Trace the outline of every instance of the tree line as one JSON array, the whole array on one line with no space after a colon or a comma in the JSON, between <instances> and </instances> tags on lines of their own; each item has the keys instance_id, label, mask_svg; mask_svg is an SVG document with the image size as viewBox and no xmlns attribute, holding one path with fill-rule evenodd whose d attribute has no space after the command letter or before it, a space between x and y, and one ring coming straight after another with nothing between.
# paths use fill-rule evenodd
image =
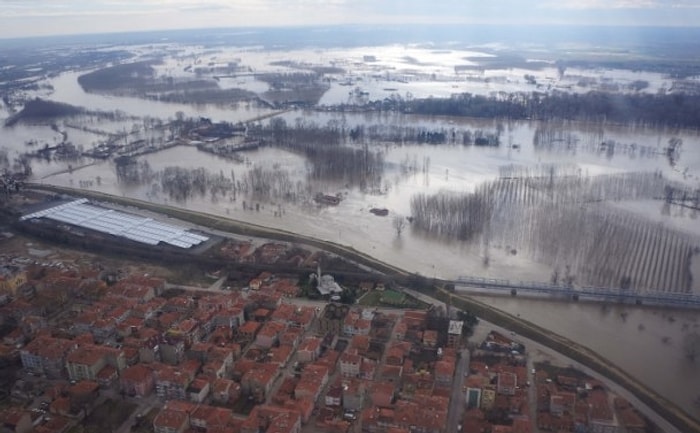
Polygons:
<instances>
[{"instance_id":1,"label":"tree line","mask_svg":"<svg viewBox=\"0 0 700 433\"><path fill-rule=\"evenodd\" d=\"M475 95L468 93L458 94L445 98L405 99L398 97L369 102L362 107L336 106L335 110L355 109L396 111L426 115L459 116L481 118L504 118L516 120L539 120L562 119L589 121L602 121L625 124L635 123L653 126L696 128L700 127L700 95L692 94L661 93L657 94L632 93L627 94L593 91L583 94L557 92L546 94L537 92L529 93L509 93L501 92L492 96Z\"/></svg>"},{"instance_id":2,"label":"tree line","mask_svg":"<svg viewBox=\"0 0 700 433\"><path fill-rule=\"evenodd\" d=\"M359 186L363 189L375 187L380 184L384 166L384 158L382 152L371 150L366 142L361 145L345 145L345 130L338 125L331 124L324 126L299 121L294 125L289 125L284 119L276 118L271 120L267 126L262 126L258 129L250 131L250 135L282 148L304 155L310 163L309 175L312 179L341 181L353 185Z\"/></svg>"}]
</instances>

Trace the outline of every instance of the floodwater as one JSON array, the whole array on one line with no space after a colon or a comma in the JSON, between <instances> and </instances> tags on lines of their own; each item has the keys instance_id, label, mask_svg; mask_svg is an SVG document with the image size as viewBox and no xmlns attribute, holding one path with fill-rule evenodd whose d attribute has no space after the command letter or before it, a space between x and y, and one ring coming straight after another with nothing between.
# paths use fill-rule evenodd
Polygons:
<instances>
[{"instance_id":1,"label":"floodwater","mask_svg":"<svg viewBox=\"0 0 700 433\"><path fill-rule=\"evenodd\" d=\"M142 185L125 185L118 180L113 162L85 160L72 162L33 160L34 181L90 189L201 211L281 229L347 245L389 263L429 277L453 278L463 275L538 281L548 281L553 270L523 253L512 254L511 245L489 245L489 264L484 266L484 244L471 245L454 239L435 239L408 227L399 237L392 226L392 216L410 216L410 199L415 193L460 192L473 191L481 183L498 178L501 167L513 165L535 169L550 164L571 165L590 175L639 171L658 172L672 180L697 187L700 170L700 146L696 132L621 127L613 125L595 126L573 123L561 126L576 136L577 146L556 146L544 149L532 145L538 122L513 122L504 124L503 145L495 149L456 145L427 146L372 143L372 150L382 151L386 163L381 184L376 190L364 191L352 185L308 180L307 163L302 156L281 149L263 148L243 153L244 163L231 162L183 145L140 157L155 173L168 167L205 168L208 172L243 179L253 167L286 172L305 194L294 203L276 198L261 200L246 196L195 196L179 203L168 197L154 180ZM700 419L700 411L692 404L700 389L700 365L686 361L680 348L684 334L699 331L696 315L646 308L608 307L592 304L571 304L511 298L485 298L486 302L548 328L588 346L640 378L651 387ZM500 80L443 79L456 64L466 64L463 53L431 53L386 47L372 50L366 48L350 50L342 67L352 71L352 84L368 91L373 99L383 92L424 96L466 91L477 85L482 93L523 87L521 71L502 72ZM49 98L94 110L118 110L137 117L175 118L177 112L219 120L242 121L270 112L256 107L171 104L132 98L87 94L77 85L78 72L63 74L51 81L55 90ZM494 131L498 122L488 120L432 118L383 113L345 114L293 111L282 115L290 125L299 120L324 125L331 120L347 127L358 125L408 125L442 130L463 129ZM700 224L688 213L662 214L659 201L613 203L610 207L647 218L695 237L700 236ZM341 56L342 52L285 52L266 54L252 50L229 54L260 69L267 63L301 56L322 63ZM46 126L18 126L2 131L13 154L25 150L24 142L32 138L52 144L60 135ZM321 103L346 102L351 86L339 84L348 77L343 76L333 83ZM663 152L670 137L681 137L685 144L676 165L671 167ZM314 204L310 197L319 192L344 195L339 206L324 207ZM67 130L70 140L87 148L100 137L86 131ZM666 85L662 77L627 73L619 75L621 81L648 78L654 90ZM613 154L598 148L603 140L613 140L621 144ZM376 217L368 211L373 207L389 208L389 217ZM236 80L261 90L259 82L249 77ZM113 130L127 129L134 120L111 124ZM537 71L539 79L550 79L556 70ZM401 168L412 163L419 170L407 172ZM435 74L436 81L415 78ZM390 74L378 72L382 68L393 68ZM596 74L592 71L577 71L577 75ZM253 203L260 203L260 210L254 210ZM376 56L371 62L363 56ZM603 71L608 77L616 71Z\"/></svg>"},{"instance_id":2,"label":"floodwater","mask_svg":"<svg viewBox=\"0 0 700 433\"><path fill-rule=\"evenodd\" d=\"M216 105L194 105L169 103L132 97L110 96L84 92L76 79L86 72L65 72L49 82L54 86L54 92L49 95L48 99L60 102L65 102L91 110L111 112L120 111L132 116L160 118L164 120L175 119L178 112L182 113L187 117L207 117L217 122L222 121L235 123L270 113L270 110L243 104L233 104L228 106Z\"/></svg>"}]
</instances>

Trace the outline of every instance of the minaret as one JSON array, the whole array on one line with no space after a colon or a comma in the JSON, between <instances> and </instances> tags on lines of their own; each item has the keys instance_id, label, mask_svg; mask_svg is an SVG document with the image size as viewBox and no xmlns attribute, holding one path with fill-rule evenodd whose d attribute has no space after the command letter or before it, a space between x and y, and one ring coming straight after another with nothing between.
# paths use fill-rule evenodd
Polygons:
<instances>
[{"instance_id":1,"label":"minaret","mask_svg":"<svg viewBox=\"0 0 700 433\"><path fill-rule=\"evenodd\" d=\"M446 317L449 319L451 319L451 310L452 294L449 294L448 301L447 299L446 306Z\"/></svg>"},{"instance_id":2,"label":"minaret","mask_svg":"<svg viewBox=\"0 0 700 433\"><path fill-rule=\"evenodd\" d=\"M317 266L317 291L320 287L321 285L321 270L320 259Z\"/></svg>"}]
</instances>

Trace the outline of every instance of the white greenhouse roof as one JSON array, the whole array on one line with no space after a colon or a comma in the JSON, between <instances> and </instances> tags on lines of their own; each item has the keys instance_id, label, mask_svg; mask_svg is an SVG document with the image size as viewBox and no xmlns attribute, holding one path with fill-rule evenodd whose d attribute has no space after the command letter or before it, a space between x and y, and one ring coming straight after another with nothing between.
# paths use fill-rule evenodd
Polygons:
<instances>
[{"instance_id":1,"label":"white greenhouse roof","mask_svg":"<svg viewBox=\"0 0 700 433\"><path fill-rule=\"evenodd\" d=\"M161 242L182 248L189 248L208 240L208 237L189 232L182 228L173 225L162 223L152 219L128 214L110 209L103 208L87 204L88 200L84 198L53 207L21 217L21 220L40 218L45 218L125 238L150 245L156 245Z\"/></svg>"}]
</instances>

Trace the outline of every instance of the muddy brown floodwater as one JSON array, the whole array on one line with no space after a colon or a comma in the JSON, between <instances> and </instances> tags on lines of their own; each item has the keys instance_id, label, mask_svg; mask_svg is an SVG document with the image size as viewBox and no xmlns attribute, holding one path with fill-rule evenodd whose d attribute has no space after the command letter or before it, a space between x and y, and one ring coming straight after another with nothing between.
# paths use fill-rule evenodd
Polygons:
<instances>
[{"instance_id":1,"label":"muddy brown floodwater","mask_svg":"<svg viewBox=\"0 0 700 433\"><path fill-rule=\"evenodd\" d=\"M200 152L194 147L179 146L139 157L156 172L175 166L191 169L202 167L211 173L243 179L254 167L285 172L297 190L305 193L294 202L272 197L264 200L247 195L195 195L182 202L169 197L156 179L139 185L125 185L118 180L113 162L85 159L77 162L34 160L34 181L77 188L88 188L111 194L167 204L295 232L349 246L404 269L430 277L453 278L464 275L532 281L549 281L553 266L540 262L524 248L516 249L505 242L465 242L450 238L436 239L409 226L399 237L392 226L392 216L410 216L410 199L416 194L458 194L474 191L485 182L497 179L503 167L513 165L539 171L550 164L575 168L583 175L613 174L644 171L662 174L667 179L697 188L700 171L700 142L697 132L568 123L558 127L574 138L575 146L554 145L545 148L533 146L533 137L541 124L534 122L506 122L503 126L503 145L494 149L471 146L370 143L373 151L382 151L386 163L381 183L376 190L366 190L340 182L312 180L308 177L308 162L300 154L268 147L242 153L243 163L237 163ZM699 419L700 408L693 403L700 393L700 362L690 363L682 354L683 335L700 330L697 313L627 306L555 302L517 298L485 298L486 302L592 348ZM84 93L77 83L78 72L62 74L51 81L55 91L49 98L94 110L119 110L136 117L174 118L177 112L235 122L269 114L270 110L252 106L194 106ZM341 114L298 110L283 114L286 123L311 122L324 126L330 120L343 127L405 125L449 131L454 128L493 131L497 126L495 121L417 117L388 113ZM694 214L674 209L664 214L659 200L600 204L602 212L624 212L673 230L688 244L700 246L700 223ZM19 125L2 133L12 154L25 150L24 142L33 138L52 144L59 137L46 125ZM446 83L447 87L436 84L398 82L391 86L404 93L411 87L419 94L441 94L456 85L463 91L474 82ZM670 166L663 152L670 137L680 137L685 143L676 166ZM317 206L311 198L318 193L341 194L343 199L338 206ZM74 144L89 147L101 137L84 131L67 133ZM354 89L334 83L324 101L337 102ZM372 92L393 92L386 83L376 79L366 86ZM614 153L598 148L604 139L622 143ZM117 130L131 127L131 121L93 127ZM389 209L389 217L376 216L368 211L374 207ZM401 167L413 161L419 169L408 173ZM254 64L263 65L271 60L258 53ZM499 80L494 80L484 92L499 89ZM391 49L375 51L387 60ZM700 275L695 275L693 289L697 294ZM651 83L654 88L663 85L659 78ZM520 228L516 222L509 229L516 233ZM698 260L692 260L691 269L698 269ZM504 89L517 85L505 80ZM489 256L487 267L484 260L486 251ZM359 56L357 49L348 55Z\"/></svg>"}]
</instances>

